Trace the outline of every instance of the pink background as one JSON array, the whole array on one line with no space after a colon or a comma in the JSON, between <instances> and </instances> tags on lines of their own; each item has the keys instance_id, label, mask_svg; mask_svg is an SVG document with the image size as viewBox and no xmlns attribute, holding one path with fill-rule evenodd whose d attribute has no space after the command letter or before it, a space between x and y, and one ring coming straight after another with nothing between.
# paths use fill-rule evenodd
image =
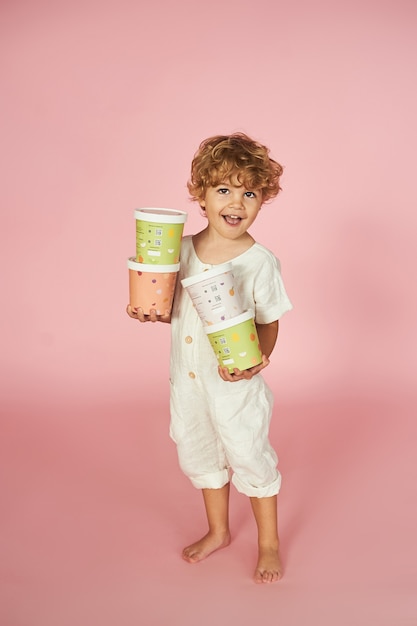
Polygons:
<instances>
[{"instance_id":1,"label":"pink background","mask_svg":"<svg viewBox=\"0 0 417 626\"><path fill-rule=\"evenodd\" d=\"M0 623L4 626L151 625L240 624L276 620L284 626L317 624L398 626L417 624L416 471L416 213L417 9L414 0L293 0L177 2L3 0L0 11L1 125L1 433ZM135 253L134 208L161 205L189 211L186 234L202 228L205 222L188 198L186 186L191 158L203 137L241 130L270 145L273 156L285 166L283 193L262 211L251 233L280 257L286 286L296 308L282 319L279 343L265 375L277 396L271 436L279 454L283 481L280 508L285 577L279 584L260 588L250 581L255 559L255 529L246 498L232 492L232 546L194 567L178 558L182 547L205 529L201 498L181 474L168 435L168 378L169 327L136 324L124 314L128 293L127 257Z\"/></svg>"}]
</instances>

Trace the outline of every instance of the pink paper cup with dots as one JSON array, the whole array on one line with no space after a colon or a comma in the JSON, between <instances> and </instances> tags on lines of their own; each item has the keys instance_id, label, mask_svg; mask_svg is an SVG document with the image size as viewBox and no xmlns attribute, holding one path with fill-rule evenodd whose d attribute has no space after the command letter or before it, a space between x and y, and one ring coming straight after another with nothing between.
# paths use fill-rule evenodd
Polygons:
<instances>
[{"instance_id":1,"label":"pink paper cup with dots","mask_svg":"<svg viewBox=\"0 0 417 626\"><path fill-rule=\"evenodd\" d=\"M187 291L204 325L209 326L226 320L235 317L243 312L240 297L235 285L234 276L232 270L232 263L223 263L196 275L185 278L181 280L181 284Z\"/></svg>"},{"instance_id":2,"label":"pink paper cup with dots","mask_svg":"<svg viewBox=\"0 0 417 626\"><path fill-rule=\"evenodd\" d=\"M158 315L163 315L167 311L171 311L178 272L180 265L176 264L155 266L136 262L135 257L130 257L127 262L129 273L129 303L134 311L141 307L145 314L149 314L151 309L154 309Z\"/></svg>"},{"instance_id":3,"label":"pink paper cup with dots","mask_svg":"<svg viewBox=\"0 0 417 626\"><path fill-rule=\"evenodd\" d=\"M206 326L205 331L218 361L219 365L226 368L232 373L235 367L242 371L262 363L262 353L255 323L253 311L248 310L233 318L212 326Z\"/></svg>"}]
</instances>

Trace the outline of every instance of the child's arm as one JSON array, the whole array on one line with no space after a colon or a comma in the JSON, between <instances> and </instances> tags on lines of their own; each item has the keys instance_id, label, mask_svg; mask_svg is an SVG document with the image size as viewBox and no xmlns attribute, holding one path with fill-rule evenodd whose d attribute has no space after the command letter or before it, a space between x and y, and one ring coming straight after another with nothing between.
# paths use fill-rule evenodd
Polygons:
<instances>
[{"instance_id":1,"label":"child's arm","mask_svg":"<svg viewBox=\"0 0 417 626\"><path fill-rule=\"evenodd\" d=\"M151 310L149 315L144 315L143 309L139 308L135 311L129 304L126 309L128 316L141 322L156 322L158 321L166 323L170 323L171 319L171 315L168 310L164 315L157 315L156 310Z\"/></svg>"},{"instance_id":2,"label":"child's arm","mask_svg":"<svg viewBox=\"0 0 417 626\"><path fill-rule=\"evenodd\" d=\"M267 366L270 362L269 357L273 350L278 336L279 324L278 320L277 320L269 324L256 324L260 344L263 355L262 358L262 363L249 369L242 371L236 368L234 369L234 373L230 373L227 367L218 367L220 377L225 381L234 382L244 379L249 380Z\"/></svg>"},{"instance_id":3,"label":"child's arm","mask_svg":"<svg viewBox=\"0 0 417 626\"><path fill-rule=\"evenodd\" d=\"M279 321L277 320L269 324L256 324L259 340L262 351L262 353L268 357L270 356L275 346L277 340L279 328Z\"/></svg>"}]
</instances>

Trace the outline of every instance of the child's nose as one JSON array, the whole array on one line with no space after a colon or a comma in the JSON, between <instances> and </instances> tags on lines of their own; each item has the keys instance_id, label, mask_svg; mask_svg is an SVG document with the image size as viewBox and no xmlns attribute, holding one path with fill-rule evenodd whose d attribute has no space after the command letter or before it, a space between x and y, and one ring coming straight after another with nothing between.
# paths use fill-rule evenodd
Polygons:
<instances>
[{"instance_id":1,"label":"child's nose","mask_svg":"<svg viewBox=\"0 0 417 626\"><path fill-rule=\"evenodd\" d=\"M243 208L243 200L240 194L233 194L230 201L230 206L236 208Z\"/></svg>"}]
</instances>

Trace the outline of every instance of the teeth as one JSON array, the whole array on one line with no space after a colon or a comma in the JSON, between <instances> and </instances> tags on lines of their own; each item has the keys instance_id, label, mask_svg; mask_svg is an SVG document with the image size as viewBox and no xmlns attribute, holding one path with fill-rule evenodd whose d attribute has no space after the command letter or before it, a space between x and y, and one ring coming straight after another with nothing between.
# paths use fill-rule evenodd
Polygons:
<instances>
[{"instance_id":1,"label":"teeth","mask_svg":"<svg viewBox=\"0 0 417 626\"><path fill-rule=\"evenodd\" d=\"M231 225L236 225L240 222L242 218L240 216L232 215L223 215L224 219Z\"/></svg>"}]
</instances>

